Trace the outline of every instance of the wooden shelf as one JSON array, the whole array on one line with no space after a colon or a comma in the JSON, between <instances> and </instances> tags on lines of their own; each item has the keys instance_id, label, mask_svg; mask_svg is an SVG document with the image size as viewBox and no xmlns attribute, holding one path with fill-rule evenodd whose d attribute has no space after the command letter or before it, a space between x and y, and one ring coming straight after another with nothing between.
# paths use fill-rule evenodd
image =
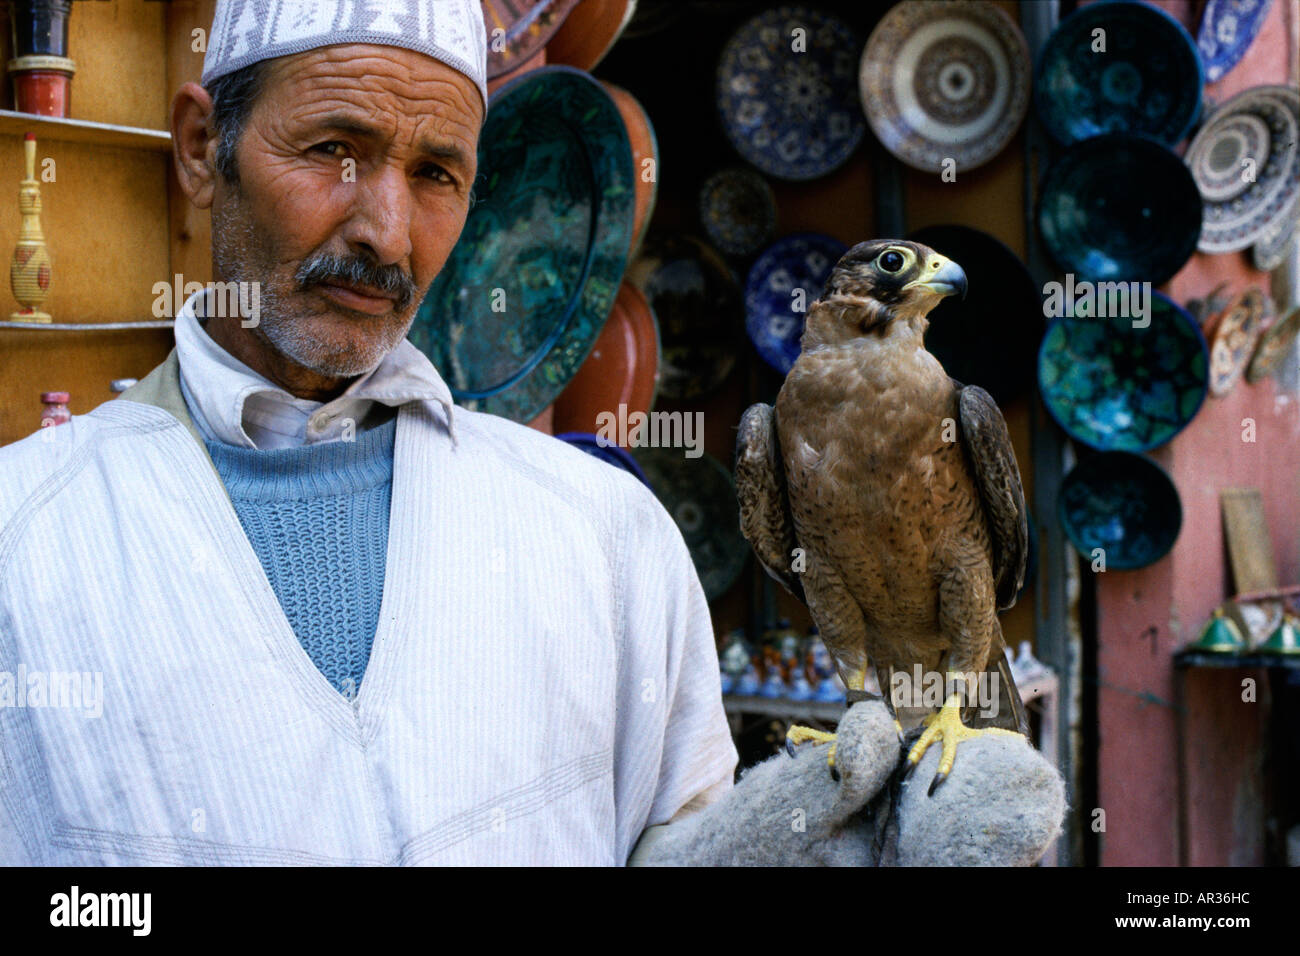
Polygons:
<instances>
[{"instance_id":1,"label":"wooden shelf","mask_svg":"<svg viewBox=\"0 0 1300 956\"><path fill-rule=\"evenodd\" d=\"M170 329L174 327L174 320L162 320L132 321L97 323L45 323L5 320L0 320L0 328L27 331L77 331L94 332L149 329Z\"/></svg>"},{"instance_id":2,"label":"wooden shelf","mask_svg":"<svg viewBox=\"0 0 1300 956\"><path fill-rule=\"evenodd\" d=\"M34 133L38 140L49 140L84 143L103 146L170 152L172 147L170 133L164 130L106 124L83 120L51 117L0 109L0 134L22 136L28 132Z\"/></svg>"}]
</instances>

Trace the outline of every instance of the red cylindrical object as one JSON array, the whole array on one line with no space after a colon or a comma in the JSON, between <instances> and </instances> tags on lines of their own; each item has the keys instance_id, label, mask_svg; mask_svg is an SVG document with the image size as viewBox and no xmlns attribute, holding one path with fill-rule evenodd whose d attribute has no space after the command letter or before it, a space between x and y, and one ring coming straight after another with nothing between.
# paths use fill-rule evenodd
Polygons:
<instances>
[{"instance_id":1,"label":"red cylindrical object","mask_svg":"<svg viewBox=\"0 0 1300 956\"><path fill-rule=\"evenodd\" d=\"M41 400L44 405L40 423L42 428L61 424L69 422L72 416L66 404L71 400L68 392L46 392L41 394Z\"/></svg>"},{"instance_id":2,"label":"red cylindrical object","mask_svg":"<svg viewBox=\"0 0 1300 956\"><path fill-rule=\"evenodd\" d=\"M35 70L28 72L14 72L13 83L16 110L32 114L66 118L70 111L71 77L64 72L52 70Z\"/></svg>"}]
</instances>

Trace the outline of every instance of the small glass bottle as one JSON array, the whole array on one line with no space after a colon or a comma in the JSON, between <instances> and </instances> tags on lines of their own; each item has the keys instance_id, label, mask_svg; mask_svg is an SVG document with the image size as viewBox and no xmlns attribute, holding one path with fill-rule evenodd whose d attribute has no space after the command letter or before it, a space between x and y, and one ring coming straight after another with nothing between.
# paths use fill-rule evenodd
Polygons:
<instances>
[{"instance_id":1,"label":"small glass bottle","mask_svg":"<svg viewBox=\"0 0 1300 956\"><path fill-rule=\"evenodd\" d=\"M66 404L71 400L68 392L46 392L41 394L41 400L44 406L40 422L42 428L65 423L70 421L71 414Z\"/></svg>"}]
</instances>

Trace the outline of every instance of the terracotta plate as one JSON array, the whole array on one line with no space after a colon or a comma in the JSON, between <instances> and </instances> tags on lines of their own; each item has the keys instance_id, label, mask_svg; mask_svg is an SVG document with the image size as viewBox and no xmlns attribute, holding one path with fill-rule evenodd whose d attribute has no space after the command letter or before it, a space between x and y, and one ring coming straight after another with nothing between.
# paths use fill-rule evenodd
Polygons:
<instances>
[{"instance_id":1,"label":"terracotta plate","mask_svg":"<svg viewBox=\"0 0 1300 956\"><path fill-rule=\"evenodd\" d=\"M634 258L643 240L655 207L659 174L659 153L654 127L640 102L628 91L609 82L601 81L618 108L623 120L631 146L636 194L632 241L629 256Z\"/></svg>"},{"instance_id":2,"label":"terracotta plate","mask_svg":"<svg viewBox=\"0 0 1300 956\"><path fill-rule=\"evenodd\" d=\"M596 432L599 425L597 418L603 411L618 415L621 404L627 413L648 411L653 407L658 380L660 353L658 326L653 312L643 293L630 282L624 281L613 308L600 335L583 365L556 401L554 408L554 428L562 432Z\"/></svg>"},{"instance_id":3,"label":"terracotta plate","mask_svg":"<svg viewBox=\"0 0 1300 956\"><path fill-rule=\"evenodd\" d=\"M481 0L487 39L487 75L489 79L511 72L539 54L562 25L577 0Z\"/></svg>"},{"instance_id":4,"label":"terracotta plate","mask_svg":"<svg viewBox=\"0 0 1300 956\"><path fill-rule=\"evenodd\" d=\"M1285 357L1290 353L1294 342L1300 335L1300 307L1296 307L1283 318L1278 320L1261 335L1253 357L1247 370L1246 377L1249 382L1254 383L1277 371Z\"/></svg>"},{"instance_id":5,"label":"terracotta plate","mask_svg":"<svg viewBox=\"0 0 1300 956\"><path fill-rule=\"evenodd\" d=\"M1216 397L1223 397L1229 393L1245 369L1255 351L1262 328L1267 302L1263 292L1253 288L1247 290L1235 299L1214 325L1210 341L1210 394Z\"/></svg>"},{"instance_id":6,"label":"terracotta plate","mask_svg":"<svg viewBox=\"0 0 1300 956\"><path fill-rule=\"evenodd\" d=\"M622 34L636 9L635 0L581 0L547 46L548 61L590 71L600 63Z\"/></svg>"}]
</instances>

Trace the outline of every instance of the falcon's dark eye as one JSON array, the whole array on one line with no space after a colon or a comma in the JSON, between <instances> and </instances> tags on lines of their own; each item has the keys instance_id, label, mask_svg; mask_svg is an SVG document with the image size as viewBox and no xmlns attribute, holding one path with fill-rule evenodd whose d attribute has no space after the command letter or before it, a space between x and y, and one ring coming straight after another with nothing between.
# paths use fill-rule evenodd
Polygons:
<instances>
[{"instance_id":1,"label":"falcon's dark eye","mask_svg":"<svg viewBox=\"0 0 1300 956\"><path fill-rule=\"evenodd\" d=\"M905 257L899 252L895 250L888 250L879 256L877 263L884 272L891 273L896 273L900 271L905 264Z\"/></svg>"}]
</instances>

